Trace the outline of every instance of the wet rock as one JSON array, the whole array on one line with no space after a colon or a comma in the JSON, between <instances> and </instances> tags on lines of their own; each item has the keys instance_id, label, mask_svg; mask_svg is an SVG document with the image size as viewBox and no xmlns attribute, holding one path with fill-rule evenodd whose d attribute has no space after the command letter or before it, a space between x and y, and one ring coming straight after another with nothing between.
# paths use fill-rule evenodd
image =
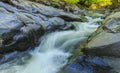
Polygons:
<instances>
[{"instance_id":1,"label":"wet rock","mask_svg":"<svg viewBox=\"0 0 120 73\"><path fill-rule=\"evenodd\" d=\"M78 57L77 62L75 63L70 64L67 68L67 73L79 73L83 72L88 73L119 73L120 67L120 62L119 64L120 56L120 25L119 21L120 17L120 12L116 12L118 13L115 13L107 17L94 33L89 37L87 41L86 48L83 49L84 54L90 55L92 56L86 56L88 57L84 56ZM96 57L97 56L102 56L102 58ZM84 70L85 67L88 70ZM86 65L83 65L84 64Z\"/></svg>"},{"instance_id":2,"label":"wet rock","mask_svg":"<svg viewBox=\"0 0 120 73\"><path fill-rule=\"evenodd\" d=\"M102 60L103 59L95 56L91 56L81 55L83 56L78 57L76 61L77 62L74 62L68 65L65 70L65 73L118 73L116 72L113 70L112 71L112 67L111 67L106 63Z\"/></svg>"},{"instance_id":3,"label":"wet rock","mask_svg":"<svg viewBox=\"0 0 120 73\"><path fill-rule=\"evenodd\" d=\"M109 56L120 57L120 42L118 42L116 43L103 46L95 47L94 47L87 49L84 50L84 53L92 55L103 56Z\"/></svg>"},{"instance_id":4,"label":"wet rock","mask_svg":"<svg viewBox=\"0 0 120 73\"><path fill-rule=\"evenodd\" d=\"M53 17L54 16L59 17L67 21L72 21L76 20L77 21L81 21L82 19L80 17L70 13L66 13L62 10L56 9L52 7L45 6L41 4L33 2L32 2L25 0L16 0L18 1L11 0L12 5L13 5L20 8L21 9L23 9L30 12L31 13L35 13L36 14L41 13L41 14L46 16L49 17Z\"/></svg>"},{"instance_id":5,"label":"wet rock","mask_svg":"<svg viewBox=\"0 0 120 73\"><path fill-rule=\"evenodd\" d=\"M105 63L109 65L109 66L113 68L113 70L119 73L120 73L120 58L108 57L106 56L102 58Z\"/></svg>"},{"instance_id":6,"label":"wet rock","mask_svg":"<svg viewBox=\"0 0 120 73\"><path fill-rule=\"evenodd\" d=\"M0 56L0 65L4 64L5 63L18 60L22 62L23 56L25 57L23 58L29 59L33 56L29 53L29 50L22 52L15 51L11 53L6 54L2 56Z\"/></svg>"},{"instance_id":7,"label":"wet rock","mask_svg":"<svg viewBox=\"0 0 120 73\"><path fill-rule=\"evenodd\" d=\"M70 21L81 21L81 19L80 17L73 14L64 12L63 10L59 10L51 7L45 6L41 4L33 2L32 2L25 0L3 0L1 1L0 2L0 27L0 54L5 54L10 52L19 51L23 51L33 47L36 45L37 45L39 38L47 32L58 30L66 30L72 28L65 25Z\"/></svg>"},{"instance_id":8,"label":"wet rock","mask_svg":"<svg viewBox=\"0 0 120 73\"><path fill-rule=\"evenodd\" d=\"M120 21L119 23L120 15L119 17L120 13L120 12L116 12L118 13L115 13L109 16L104 20L102 24L98 29L96 33L96 34L98 34L93 37L92 38L88 43L86 46L86 49L84 49L84 52L88 54L103 56L111 56L120 57L120 53L119 55L120 51ZM90 36L89 40L91 38Z\"/></svg>"}]
</instances>

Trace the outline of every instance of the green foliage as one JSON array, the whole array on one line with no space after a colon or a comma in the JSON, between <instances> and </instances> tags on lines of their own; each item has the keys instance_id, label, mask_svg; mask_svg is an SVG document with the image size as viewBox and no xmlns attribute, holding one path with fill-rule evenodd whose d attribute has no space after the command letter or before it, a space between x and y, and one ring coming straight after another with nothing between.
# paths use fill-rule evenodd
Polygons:
<instances>
[{"instance_id":1,"label":"green foliage","mask_svg":"<svg viewBox=\"0 0 120 73\"><path fill-rule=\"evenodd\" d=\"M57 7L61 6L62 3L63 5L66 4L75 5L75 4L89 7L91 9L95 9L105 6L111 5L112 4L112 0L52 0L52 2L53 6ZM117 2L120 2L120 0L117 0Z\"/></svg>"},{"instance_id":2,"label":"green foliage","mask_svg":"<svg viewBox=\"0 0 120 73\"><path fill-rule=\"evenodd\" d=\"M94 9L104 6L111 5L112 4L111 0L64 0L66 3L71 4L75 4L79 3L86 6L90 6L90 8ZM118 0L119 1L120 3L120 0Z\"/></svg>"},{"instance_id":3,"label":"green foliage","mask_svg":"<svg viewBox=\"0 0 120 73\"><path fill-rule=\"evenodd\" d=\"M111 0L86 0L85 3L86 5L97 4L103 2L104 4L104 2L108 3L106 2L111 2Z\"/></svg>"},{"instance_id":4,"label":"green foliage","mask_svg":"<svg viewBox=\"0 0 120 73\"><path fill-rule=\"evenodd\" d=\"M117 1L120 2L120 0Z\"/></svg>"},{"instance_id":5,"label":"green foliage","mask_svg":"<svg viewBox=\"0 0 120 73\"><path fill-rule=\"evenodd\" d=\"M66 0L64 1L70 4L75 4L79 2L79 0Z\"/></svg>"},{"instance_id":6,"label":"green foliage","mask_svg":"<svg viewBox=\"0 0 120 73\"><path fill-rule=\"evenodd\" d=\"M70 4L75 4L79 2L85 2L86 5L96 4L102 2L111 2L111 0L66 0L64 1ZM120 1L120 0L117 0L119 1Z\"/></svg>"},{"instance_id":7,"label":"green foliage","mask_svg":"<svg viewBox=\"0 0 120 73\"><path fill-rule=\"evenodd\" d=\"M53 6L59 6L59 0L52 0Z\"/></svg>"}]
</instances>

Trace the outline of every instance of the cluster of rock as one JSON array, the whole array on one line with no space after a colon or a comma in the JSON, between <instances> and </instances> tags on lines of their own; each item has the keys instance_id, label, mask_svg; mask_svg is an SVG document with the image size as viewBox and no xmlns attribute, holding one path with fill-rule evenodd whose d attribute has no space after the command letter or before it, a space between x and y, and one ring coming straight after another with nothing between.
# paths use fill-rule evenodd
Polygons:
<instances>
[{"instance_id":1,"label":"cluster of rock","mask_svg":"<svg viewBox=\"0 0 120 73\"><path fill-rule=\"evenodd\" d=\"M4 54L11 53L17 51L24 51L34 47L39 43L39 38L45 34L46 33L58 30L67 30L73 28L66 25L66 24L72 21L82 21L82 19L80 17L70 13L67 13L62 10L53 8L54 7L47 6L37 3L26 0L1 0L0 3L0 48L0 56ZM116 67L119 72L120 68L120 61L119 63L120 57L120 20L120 12L117 12L107 17L96 31L93 37L93 34L88 38L88 40L91 39L86 45L85 50L84 48L84 53L87 54L80 57L78 57L77 62L74 62L69 65L64 69L66 69L66 73L82 73L80 72L89 73L117 73L111 70L112 65L114 69ZM96 56L106 56L108 57L104 57L104 61L97 57ZM108 62L109 59L109 64L105 64ZM0 62L2 62L1 59L0 57ZM93 55L91 56L86 56L88 55ZM110 68L109 66L110 64L111 66ZM12 58L11 56L10 60ZM114 58L116 57L118 57L118 58ZM99 71L99 72L96 71L100 70Z\"/></svg>"},{"instance_id":2,"label":"cluster of rock","mask_svg":"<svg viewBox=\"0 0 120 73\"><path fill-rule=\"evenodd\" d=\"M78 59L74 62L67 66L68 67L64 70L68 73L119 73L120 71L120 20L119 22L120 18L120 12L115 12L117 13L114 13L107 17L106 18L94 33L87 39L87 43L85 43L85 48L83 50L84 54L86 54L86 55L78 57ZM98 57L101 56L102 58ZM80 49L79 47L78 49Z\"/></svg>"},{"instance_id":3,"label":"cluster of rock","mask_svg":"<svg viewBox=\"0 0 120 73\"><path fill-rule=\"evenodd\" d=\"M38 42L39 38L47 32L58 30L66 30L72 27L67 27L66 23L70 21L81 21L81 18L73 14L64 12L63 10L59 10L52 7L45 6L41 4L25 0L3 0L1 1L0 2L0 36L0 54L3 54L16 51L22 51L30 48L35 46Z\"/></svg>"}]
</instances>

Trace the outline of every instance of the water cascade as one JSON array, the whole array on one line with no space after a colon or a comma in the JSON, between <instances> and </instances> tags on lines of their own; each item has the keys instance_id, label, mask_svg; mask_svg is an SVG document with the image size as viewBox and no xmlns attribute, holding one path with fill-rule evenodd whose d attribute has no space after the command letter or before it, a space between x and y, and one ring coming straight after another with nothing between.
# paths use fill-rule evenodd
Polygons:
<instances>
[{"instance_id":1,"label":"water cascade","mask_svg":"<svg viewBox=\"0 0 120 73\"><path fill-rule=\"evenodd\" d=\"M67 59L71 54L72 56L71 52L73 49L75 45L76 44L81 41L82 41L88 37L92 32L96 30L98 26L99 26L97 22L103 21L102 20L101 18L97 18L93 19L89 17L85 17L88 19L88 22L72 22L68 25L74 25L76 29L75 30L59 31L58 33L58 31L51 33L48 34L42 37L41 43L37 48L36 46L35 50L30 52L31 56L32 57L26 60L25 57L21 58L21 61L17 60L6 63L0 66L0 73L58 73L60 69L61 68L65 65L67 64ZM25 62L23 63L18 63L20 62Z\"/></svg>"}]
</instances>

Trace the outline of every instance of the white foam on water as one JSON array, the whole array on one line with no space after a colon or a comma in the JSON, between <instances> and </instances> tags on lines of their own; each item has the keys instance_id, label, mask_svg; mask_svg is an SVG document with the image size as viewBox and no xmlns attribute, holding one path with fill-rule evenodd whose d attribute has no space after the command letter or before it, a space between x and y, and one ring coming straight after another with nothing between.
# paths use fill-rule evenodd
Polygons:
<instances>
[{"instance_id":1,"label":"white foam on water","mask_svg":"<svg viewBox=\"0 0 120 73\"><path fill-rule=\"evenodd\" d=\"M72 47L77 43L85 39L93 32L97 29L98 25L96 25L96 22L101 21L103 20L99 18L95 19L94 19L87 17L89 21L87 22L81 23L83 22L79 23L81 22L74 22L70 24L73 24L76 28L76 30L71 30L58 32L54 32L47 35L43 37L43 39L41 43L35 50L31 52L32 58L28 60L27 61L25 64L21 65L19 65L16 63L17 61L13 63L7 63L0 66L0 73L57 73L60 69L61 68L66 64L67 64L67 58L71 55L70 51L65 51L67 48L68 50Z\"/></svg>"}]
</instances>

